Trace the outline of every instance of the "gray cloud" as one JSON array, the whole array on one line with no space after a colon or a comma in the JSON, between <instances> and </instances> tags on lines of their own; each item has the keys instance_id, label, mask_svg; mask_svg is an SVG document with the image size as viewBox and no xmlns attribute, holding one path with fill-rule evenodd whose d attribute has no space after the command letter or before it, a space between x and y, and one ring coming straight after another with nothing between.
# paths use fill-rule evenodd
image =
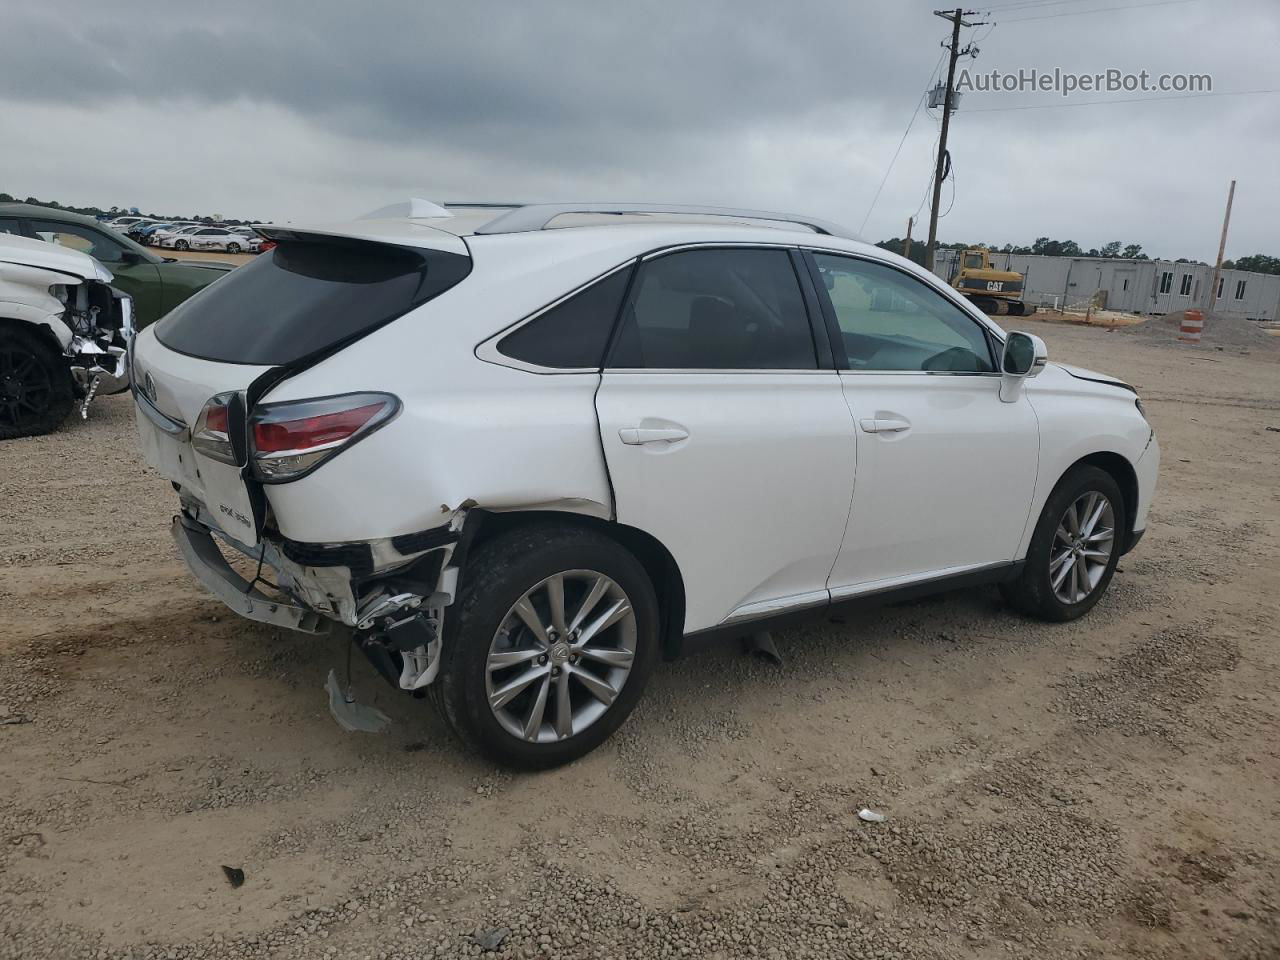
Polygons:
<instances>
[{"instance_id":1,"label":"gray cloud","mask_svg":"<svg viewBox=\"0 0 1280 960\"><path fill-rule=\"evenodd\" d=\"M0 43L0 103L13 133L0 159L0 189L62 200L283 217L350 214L401 195L572 198L608 196L793 206L859 223L939 53L945 26L924 2L846 4L827 0L610 3L560 0L389 3L309 2L87 5L69 0L46 0L10 11ZM1241 178L1235 254L1267 248L1280 204L1269 173L1280 138L1280 97L1225 97L1182 102L990 112L984 108L1053 101L1052 94L969 94L953 126L956 198L941 231L944 238L1026 241L1044 233L1095 245L1120 236L1166 254L1208 257L1227 179ZM976 32L981 50L973 68L1138 69L1211 72L1218 90L1280 87L1272 52L1280 39L1280 12L1271 0L1236 0L1225 22L1219 4L1200 2L1015 23L1022 16L1092 8L1088 1L1009 10ZM926 190L937 120L921 114L865 231L874 238L900 232ZM48 151L74 151L66 124L116 133L52 163ZM58 131L38 130L43 115Z\"/></svg>"}]
</instances>

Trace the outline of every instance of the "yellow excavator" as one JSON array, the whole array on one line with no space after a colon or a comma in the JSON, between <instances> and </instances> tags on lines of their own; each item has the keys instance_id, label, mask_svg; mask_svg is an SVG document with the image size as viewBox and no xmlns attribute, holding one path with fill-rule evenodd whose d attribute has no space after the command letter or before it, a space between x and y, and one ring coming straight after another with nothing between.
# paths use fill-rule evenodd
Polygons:
<instances>
[{"instance_id":1,"label":"yellow excavator","mask_svg":"<svg viewBox=\"0 0 1280 960\"><path fill-rule=\"evenodd\" d=\"M1022 274L1012 271L995 269L991 266L989 251L983 247L963 250L949 284L988 315L1026 315L1034 312L1035 308L1022 300L1024 288L1024 278Z\"/></svg>"}]
</instances>

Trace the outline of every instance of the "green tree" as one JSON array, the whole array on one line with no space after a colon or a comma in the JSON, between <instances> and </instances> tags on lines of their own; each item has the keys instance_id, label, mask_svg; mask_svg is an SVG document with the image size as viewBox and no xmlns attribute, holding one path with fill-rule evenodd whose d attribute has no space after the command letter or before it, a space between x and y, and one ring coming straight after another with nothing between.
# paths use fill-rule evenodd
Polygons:
<instances>
[{"instance_id":1,"label":"green tree","mask_svg":"<svg viewBox=\"0 0 1280 960\"><path fill-rule=\"evenodd\" d=\"M1238 269L1267 274L1280 274L1280 258L1261 254L1255 254L1239 258L1234 263L1234 269ZM1224 266L1228 265L1224 261Z\"/></svg>"}]
</instances>

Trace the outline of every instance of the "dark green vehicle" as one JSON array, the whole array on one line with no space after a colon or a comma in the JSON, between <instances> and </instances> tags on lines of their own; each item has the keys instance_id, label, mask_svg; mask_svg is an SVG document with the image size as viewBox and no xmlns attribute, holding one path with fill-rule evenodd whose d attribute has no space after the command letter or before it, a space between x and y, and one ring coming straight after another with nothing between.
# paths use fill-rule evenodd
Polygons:
<instances>
[{"instance_id":1,"label":"dark green vehicle","mask_svg":"<svg viewBox=\"0 0 1280 960\"><path fill-rule=\"evenodd\" d=\"M139 329L152 323L196 292L234 268L232 264L213 261L190 261L161 257L127 237L108 228L93 218L42 206L0 202L0 232L55 242L90 255L103 264L114 276L113 286L134 298L135 326Z\"/></svg>"}]
</instances>

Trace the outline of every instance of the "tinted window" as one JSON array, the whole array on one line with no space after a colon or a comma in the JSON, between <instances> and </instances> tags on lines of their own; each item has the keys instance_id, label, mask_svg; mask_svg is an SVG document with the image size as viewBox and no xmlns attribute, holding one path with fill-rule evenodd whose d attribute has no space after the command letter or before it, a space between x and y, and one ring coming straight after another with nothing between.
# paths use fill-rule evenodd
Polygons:
<instances>
[{"instance_id":1,"label":"tinted window","mask_svg":"<svg viewBox=\"0 0 1280 960\"><path fill-rule=\"evenodd\" d=\"M42 220L30 220L31 228L39 238L85 253L104 263L120 262L123 258L124 246L104 233L81 225Z\"/></svg>"},{"instance_id":2,"label":"tinted window","mask_svg":"<svg viewBox=\"0 0 1280 960\"><path fill-rule=\"evenodd\" d=\"M774 249L709 249L683 251L642 262L624 312L617 343L608 366L615 368L683 369L812 369L817 367L811 330L800 289L787 251Z\"/></svg>"},{"instance_id":3,"label":"tinted window","mask_svg":"<svg viewBox=\"0 0 1280 960\"><path fill-rule=\"evenodd\" d=\"M20 222L15 219L0 219L0 233L4 233L16 235L22 235L22 231L20 227Z\"/></svg>"},{"instance_id":4,"label":"tinted window","mask_svg":"<svg viewBox=\"0 0 1280 960\"><path fill-rule=\"evenodd\" d=\"M840 256L817 254L813 255L839 326L851 370L907 371L994 372L988 340L979 324L959 307L912 276L888 266Z\"/></svg>"},{"instance_id":5,"label":"tinted window","mask_svg":"<svg viewBox=\"0 0 1280 960\"><path fill-rule=\"evenodd\" d=\"M509 357L535 365L554 368L599 368L613 326L618 314L631 270L622 269L596 282L550 309L505 337L498 344L499 351Z\"/></svg>"},{"instance_id":6,"label":"tinted window","mask_svg":"<svg viewBox=\"0 0 1280 960\"><path fill-rule=\"evenodd\" d=\"M313 242L288 239L250 263L232 271L174 309L155 327L159 341L182 353L213 360L268 365L288 363L373 330L452 287L469 273L471 261L464 255L366 242Z\"/></svg>"}]
</instances>

